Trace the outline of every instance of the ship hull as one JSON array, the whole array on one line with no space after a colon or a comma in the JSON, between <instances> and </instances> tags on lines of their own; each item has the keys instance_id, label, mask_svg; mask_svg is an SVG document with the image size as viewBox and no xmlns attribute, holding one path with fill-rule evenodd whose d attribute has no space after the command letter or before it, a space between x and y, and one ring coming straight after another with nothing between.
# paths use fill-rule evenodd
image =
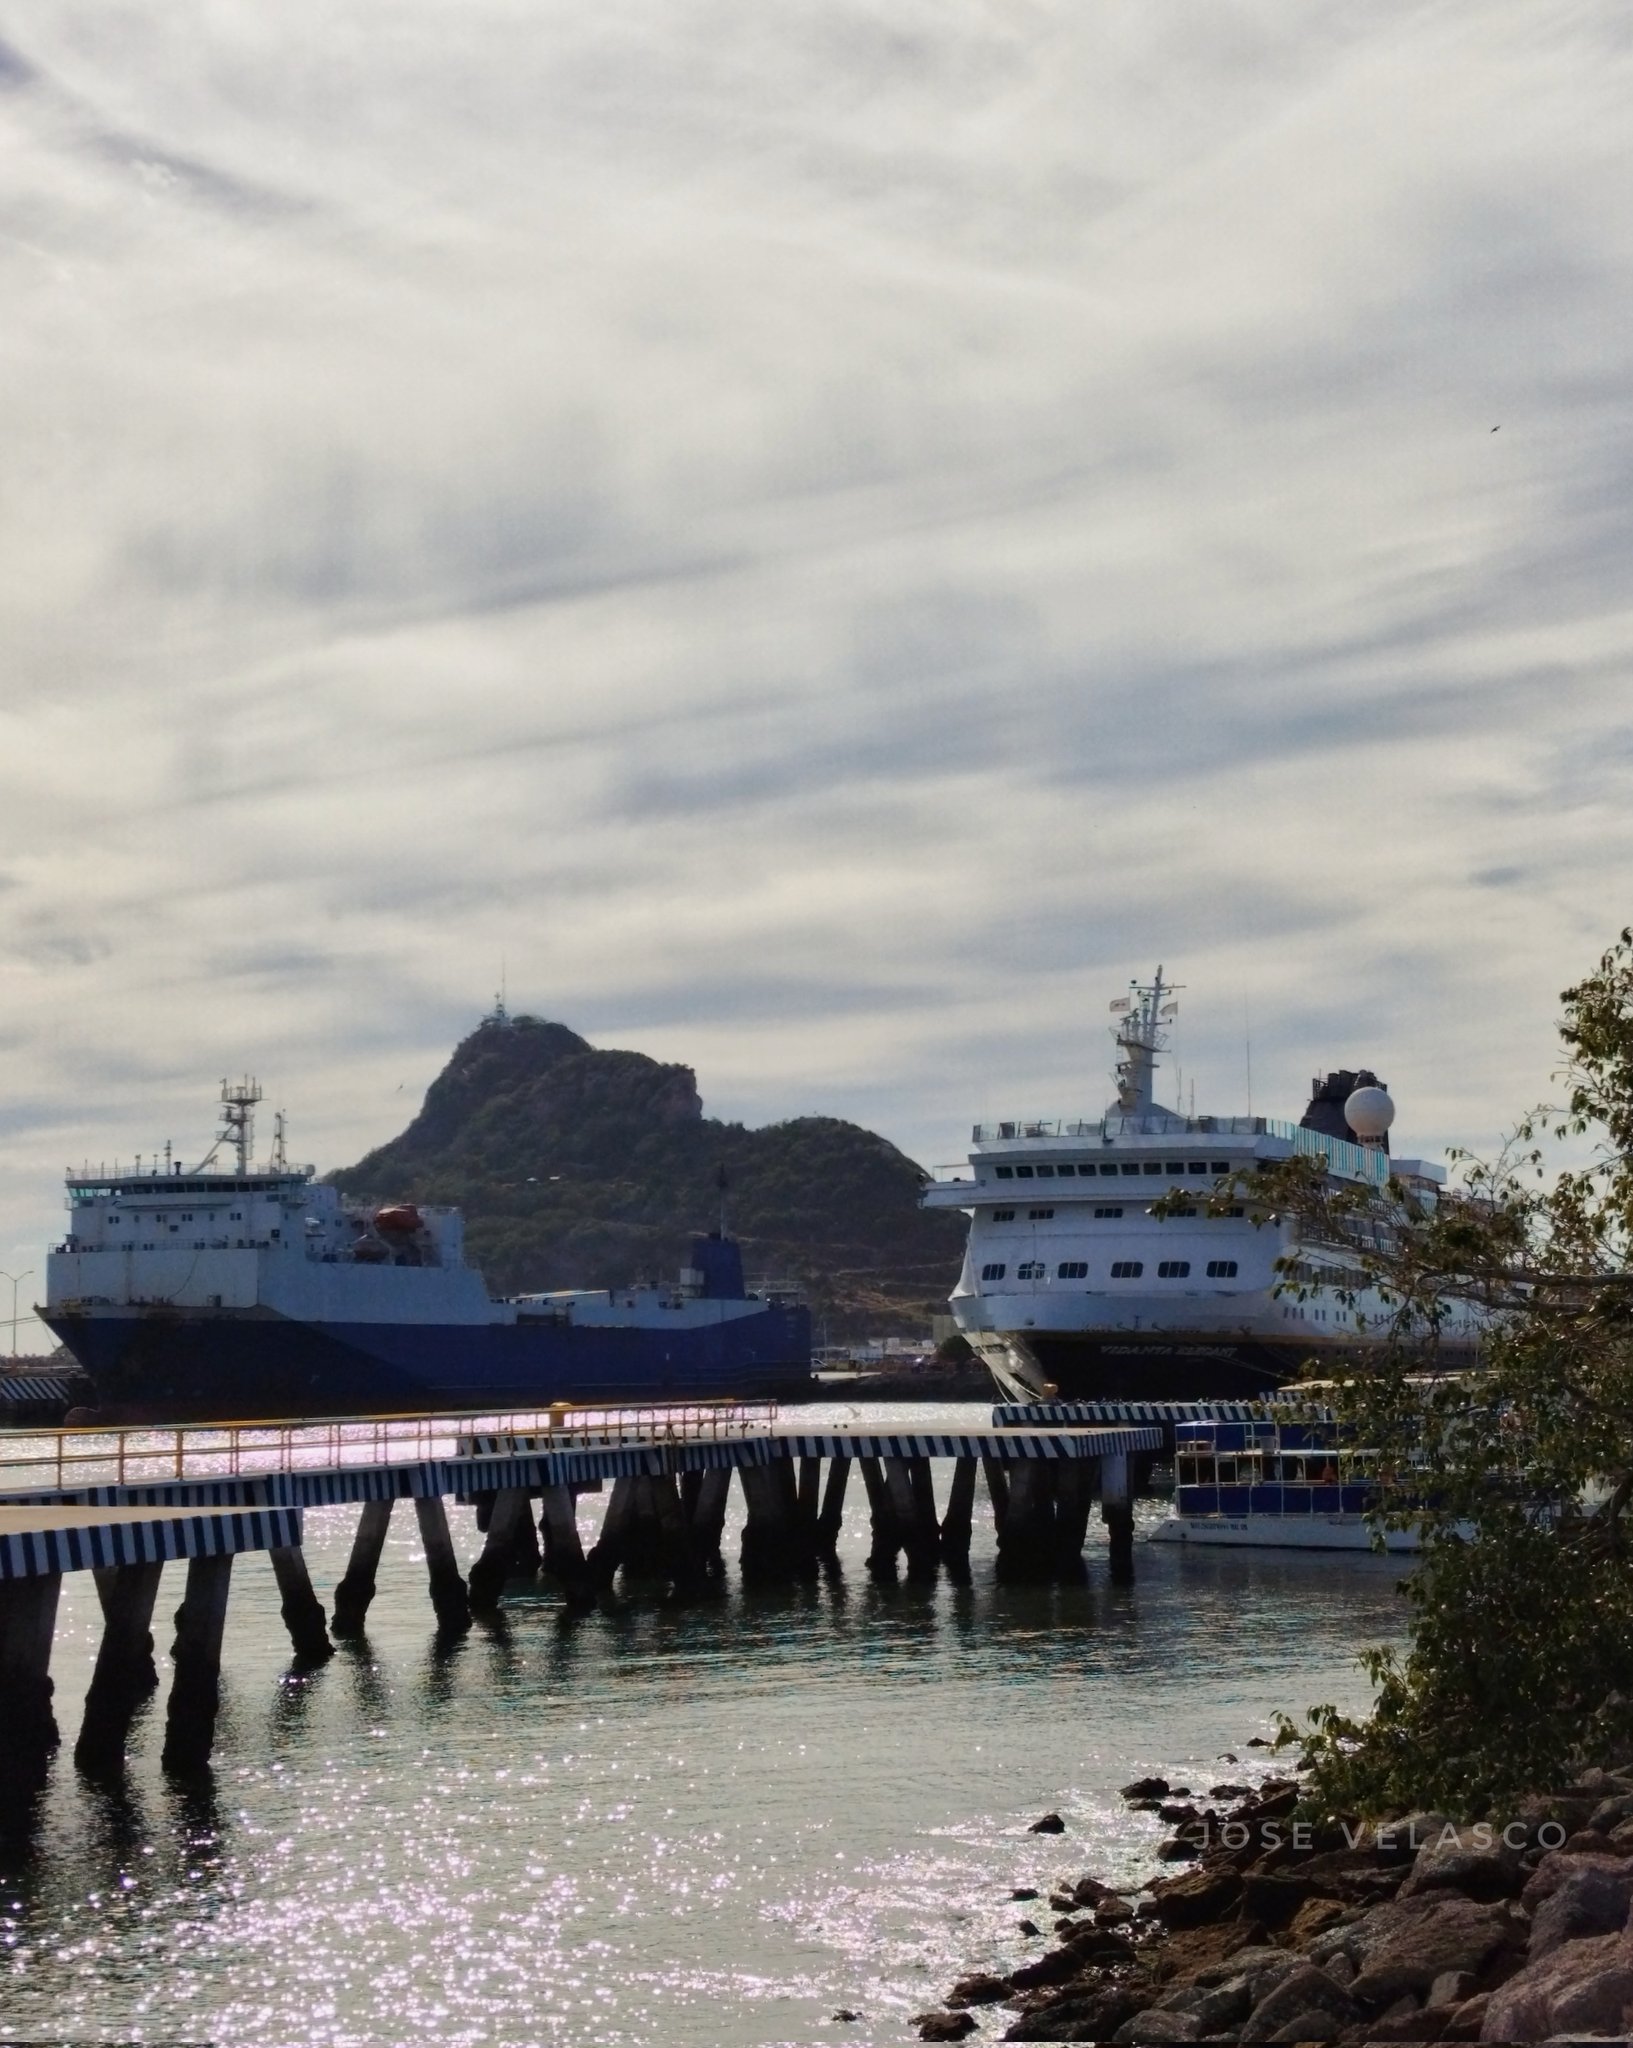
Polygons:
<instances>
[{"instance_id":1,"label":"ship hull","mask_svg":"<svg viewBox=\"0 0 1633 2048\"><path fill-rule=\"evenodd\" d=\"M450 1326L358 1322L319 1325L261 1311L48 1311L45 1320L82 1366L96 1388L100 1416L111 1421L232 1420L544 1407L556 1401L619 1404L797 1395L810 1386L811 1340L809 1311L800 1305L769 1304L757 1311L682 1330L584 1326L552 1321Z\"/></svg>"},{"instance_id":2,"label":"ship hull","mask_svg":"<svg viewBox=\"0 0 1633 2048\"><path fill-rule=\"evenodd\" d=\"M1004 1389L1016 1400L1189 1402L1252 1400L1309 1377L1340 1376L1378 1357L1378 1346L1256 1337L1250 1333L1028 1332L974 1340ZM1441 1370L1459 1371L1474 1363L1475 1347L1471 1344L1443 1344L1436 1358Z\"/></svg>"},{"instance_id":3,"label":"ship hull","mask_svg":"<svg viewBox=\"0 0 1633 2048\"><path fill-rule=\"evenodd\" d=\"M1250 1398L1276 1389L1296 1378L1311 1355L1310 1344L1278 1344L1244 1335L1156 1334L1148 1339L1117 1333L1028 1332L1025 1342L1045 1380L1057 1387L1059 1400L1197 1400Z\"/></svg>"}]
</instances>

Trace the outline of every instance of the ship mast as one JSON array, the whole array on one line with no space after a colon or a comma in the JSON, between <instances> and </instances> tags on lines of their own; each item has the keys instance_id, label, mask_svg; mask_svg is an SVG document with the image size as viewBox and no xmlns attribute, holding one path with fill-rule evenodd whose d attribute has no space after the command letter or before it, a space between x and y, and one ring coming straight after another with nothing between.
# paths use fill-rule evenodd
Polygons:
<instances>
[{"instance_id":1,"label":"ship mast","mask_svg":"<svg viewBox=\"0 0 1633 2048\"><path fill-rule=\"evenodd\" d=\"M1124 1116L1145 1116L1155 1111L1154 1076L1158 1054L1168 1049L1168 1034L1163 1025L1177 1010L1178 985L1165 984L1160 964L1151 984L1130 983L1130 994L1111 1003L1110 1007L1119 1019L1112 1032L1119 1054L1116 1066L1117 1112Z\"/></svg>"},{"instance_id":2,"label":"ship mast","mask_svg":"<svg viewBox=\"0 0 1633 2048\"><path fill-rule=\"evenodd\" d=\"M230 1083L224 1079L221 1085L222 1129L218 1143L230 1143L236 1151L238 1176L243 1177L248 1173L253 1139L254 1108L262 1099L263 1091L255 1080L247 1076L237 1083Z\"/></svg>"}]
</instances>

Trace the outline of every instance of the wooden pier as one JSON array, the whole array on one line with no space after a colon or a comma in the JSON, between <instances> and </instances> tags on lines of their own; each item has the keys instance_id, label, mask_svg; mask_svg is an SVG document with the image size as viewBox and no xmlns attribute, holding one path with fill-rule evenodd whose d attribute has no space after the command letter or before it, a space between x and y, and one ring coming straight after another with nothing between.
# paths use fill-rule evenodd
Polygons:
<instances>
[{"instance_id":1,"label":"wooden pier","mask_svg":"<svg viewBox=\"0 0 1633 2048\"><path fill-rule=\"evenodd\" d=\"M0 1814L42 1785L58 1740L49 1665L63 1572L95 1573L104 1629L74 1755L88 1773L119 1770L136 1708L159 1684L151 1625L165 1565L186 1562L186 1586L176 1616L163 1762L180 1774L208 1765L217 1715L222 1644L234 1556L260 1550L270 1557L296 1662L314 1663L333 1653L333 1636L362 1635L395 1505L409 1503L425 1555L429 1598L439 1631L455 1636L498 1610L507 1586L544 1575L560 1586L570 1613L594 1610L617 1579L658 1584L669 1598L702 1597L724 1577L723 1535L734 1478L745 1505L738 1564L744 1583L777 1584L812 1578L835 1559L847 1501L869 1515L868 1572L883 1580L967 1579L977 1483L991 1498L1001 1579L1039 1582L1083 1579L1086 1533L1098 1505L1113 1582L1131 1581L1135 1461L1160 1448L1161 1428L1142 1424L1059 1427L997 1426L978 1432L803 1431L779 1424L774 1408L726 1404L671 1410L566 1412L497 1421L455 1417L180 1430L54 1431L0 1438L0 1558ZM327 1616L311 1583L301 1539L304 1509L351 1504L361 1509L348 1563ZM473 1506L483 1548L462 1573L445 1503ZM583 1549L576 1500L588 1490L609 1494L597 1541ZM948 1473L938 1504L935 1467Z\"/></svg>"}]
</instances>

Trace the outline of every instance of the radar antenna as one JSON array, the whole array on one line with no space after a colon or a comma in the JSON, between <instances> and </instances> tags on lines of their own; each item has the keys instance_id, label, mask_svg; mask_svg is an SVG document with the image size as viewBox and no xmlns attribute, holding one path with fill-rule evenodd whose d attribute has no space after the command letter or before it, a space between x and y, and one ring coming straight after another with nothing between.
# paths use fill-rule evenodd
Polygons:
<instances>
[{"instance_id":1,"label":"radar antenna","mask_svg":"<svg viewBox=\"0 0 1633 2048\"><path fill-rule=\"evenodd\" d=\"M1169 1035L1164 1025L1177 1013L1177 995L1182 985L1165 984L1160 964L1151 984L1130 983L1130 994L1112 1002L1110 1007L1120 1020L1113 1026L1113 1036L1119 1052L1115 1073L1117 1085L1117 1111L1124 1116L1144 1116L1155 1110L1154 1077L1158 1054L1168 1049Z\"/></svg>"},{"instance_id":2,"label":"radar antenna","mask_svg":"<svg viewBox=\"0 0 1633 2048\"><path fill-rule=\"evenodd\" d=\"M287 1127L285 1112L280 1109L274 1113L274 1140L271 1161L273 1171L280 1174L287 1171L287 1147L286 1143Z\"/></svg>"}]
</instances>

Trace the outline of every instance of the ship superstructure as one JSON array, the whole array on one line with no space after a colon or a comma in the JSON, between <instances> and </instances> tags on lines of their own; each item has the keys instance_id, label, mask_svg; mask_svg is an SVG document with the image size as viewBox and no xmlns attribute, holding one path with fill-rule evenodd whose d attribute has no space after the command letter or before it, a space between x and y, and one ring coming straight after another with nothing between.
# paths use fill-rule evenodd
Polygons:
<instances>
[{"instance_id":1,"label":"ship superstructure","mask_svg":"<svg viewBox=\"0 0 1633 2048\"><path fill-rule=\"evenodd\" d=\"M224 1419L536 1405L556 1400L657 1400L793 1391L809 1380L810 1312L782 1295L746 1293L739 1248L722 1230L694 1241L691 1260L674 1284L494 1297L467 1258L459 1210L413 1203L359 1204L286 1159L281 1116L271 1161L251 1165L256 1086L223 1082L221 1136L202 1162L189 1170L167 1154L129 1171L83 1171L68 1175L69 1233L47 1258L47 1300L40 1315L89 1373L108 1419Z\"/></svg>"},{"instance_id":2,"label":"ship superstructure","mask_svg":"<svg viewBox=\"0 0 1633 2048\"><path fill-rule=\"evenodd\" d=\"M1217 1199L1264 1162L1300 1155L1317 1157L1335 1182L1383 1185L1392 1175L1426 1203L1435 1200L1447 1176L1437 1163L1389 1155L1388 1136L1395 1107L1373 1072L1341 1070L1313 1083L1310 1105L1298 1124L1261 1116L1184 1115L1155 1100L1156 1071L1178 1001L1159 971L1115 1002L1116 1098L1100 1118L1074 1121L1016 1120L975 1126L967 1166L924 1190L924 1206L965 1211L971 1219L965 1262L949 1305L960 1329L1012 1399L1203 1399L1251 1395L1285 1384L1312 1356L1334 1361L1378 1340L1386 1307L1339 1248L1300 1243L1289 1216L1255 1220L1246 1203ZM1473 1336L1465 1321L1453 1319L1443 1340L1450 1353ZM1297 1300L1288 1280L1309 1282L1316 1292Z\"/></svg>"}]
</instances>

